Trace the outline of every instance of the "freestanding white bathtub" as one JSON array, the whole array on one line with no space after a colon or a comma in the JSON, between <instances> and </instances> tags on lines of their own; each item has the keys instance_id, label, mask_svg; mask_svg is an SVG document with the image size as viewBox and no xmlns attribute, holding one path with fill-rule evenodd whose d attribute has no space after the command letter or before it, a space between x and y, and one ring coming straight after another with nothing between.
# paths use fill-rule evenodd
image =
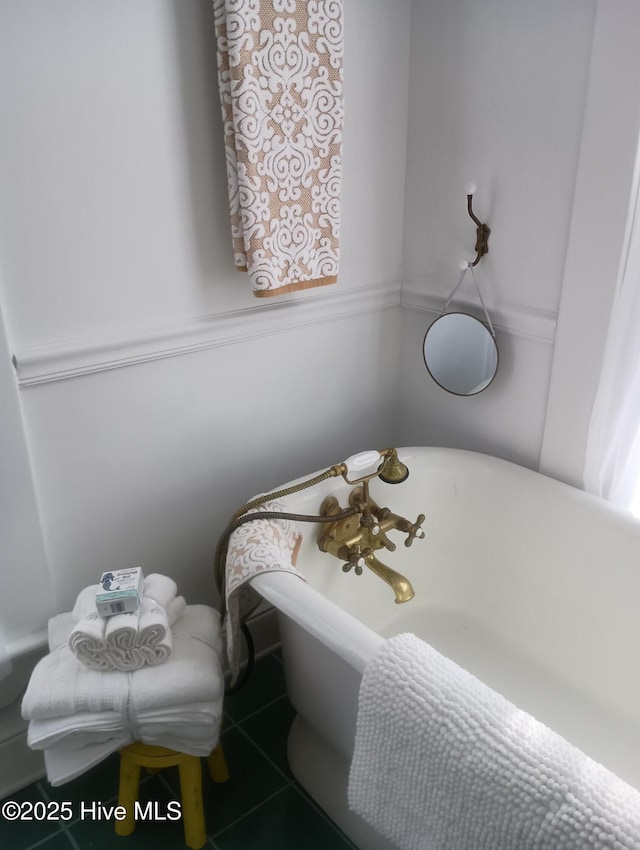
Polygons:
<instances>
[{"instance_id":1,"label":"freestanding white bathtub","mask_svg":"<svg viewBox=\"0 0 640 850\"><path fill-rule=\"evenodd\" d=\"M319 526L299 525L304 537L297 564L308 580L308 584L290 574L274 573L256 577L252 585L278 608L287 687L297 715L289 737L289 760L293 774L340 827L362 850L388 850L392 846L347 808L346 795L349 765L353 750L359 684L364 667L384 639L408 631L420 637L640 790L640 524L630 514L572 487L505 461L472 452L437 448L405 448L398 452L411 471L408 481L393 486L374 480L370 492L375 501L414 521L418 513L426 514L426 537L407 548L400 544L394 553L383 551L379 559L408 577L417 593L412 601L397 606L391 588L365 568L363 576L343 573L337 557L319 551L315 541ZM284 499L287 509L316 514L324 497L331 492L346 507L351 488L341 479L332 479L318 487Z\"/></svg>"}]
</instances>

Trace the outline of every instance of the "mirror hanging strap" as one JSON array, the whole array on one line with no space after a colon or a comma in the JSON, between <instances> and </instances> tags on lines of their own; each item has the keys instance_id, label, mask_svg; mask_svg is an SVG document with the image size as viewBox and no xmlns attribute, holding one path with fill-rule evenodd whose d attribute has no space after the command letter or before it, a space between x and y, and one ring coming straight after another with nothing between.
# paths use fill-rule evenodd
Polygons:
<instances>
[{"instance_id":1,"label":"mirror hanging strap","mask_svg":"<svg viewBox=\"0 0 640 850\"><path fill-rule=\"evenodd\" d=\"M449 305L463 281L468 271L471 271L471 275L483 310L485 315L486 319L491 335L495 340L496 334L479 287L479 286L472 263L467 263L462 271L459 279L446 302L441 312L441 316L445 314Z\"/></svg>"}]
</instances>

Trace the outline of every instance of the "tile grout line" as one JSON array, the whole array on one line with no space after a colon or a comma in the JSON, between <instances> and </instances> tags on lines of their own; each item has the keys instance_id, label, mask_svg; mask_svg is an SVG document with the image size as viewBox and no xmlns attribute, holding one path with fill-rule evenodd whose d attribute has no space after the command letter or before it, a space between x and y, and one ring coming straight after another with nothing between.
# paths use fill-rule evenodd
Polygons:
<instances>
[{"instance_id":1,"label":"tile grout line","mask_svg":"<svg viewBox=\"0 0 640 850\"><path fill-rule=\"evenodd\" d=\"M297 780L290 784L296 792L303 799L317 812L348 846L354 850L359 850L356 846L332 819L328 815L316 801L311 796Z\"/></svg>"},{"instance_id":2,"label":"tile grout line","mask_svg":"<svg viewBox=\"0 0 640 850\"><path fill-rule=\"evenodd\" d=\"M60 829L41 839L24 850L36 850L41 847L52 838L59 835L64 834L64 829ZM78 850L77 845L73 844L75 845L70 845L75 849L73 850Z\"/></svg>"},{"instance_id":3,"label":"tile grout line","mask_svg":"<svg viewBox=\"0 0 640 850\"><path fill-rule=\"evenodd\" d=\"M217 832L213 833L210 839L215 849L215 838L219 836L239 823L251 814L270 802L292 786L293 782L256 742L243 727L243 723L259 714L266 709L285 699L287 696L286 692L265 703L239 720L231 718L233 725L229 728L235 728L270 765L286 783L282 787L245 812L233 821Z\"/></svg>"},{"instance_id":4,"label":"tile grout line","mask_svg":"<svg viewBox=\"0 0 640 850\"><path fill-rule=\"evenodd\" d=\"M278 696L267 702L240 719L233 722L235 726L239 726L259 713L265 709L271 707L276 703L281 700L285 699L287 696L286 691Z\"/></svg>"},{"instance_id":5,"label":"tile grout line","mask_svg":"<svg viewBox=\"0 0 640 850\"><path fill-rule=\"evenodd\" d=\"M288 786L294 781L295 781L286 774L255 741L248 732L239 725L238 730L251 744L267 761L285 780Z\"/></svg>"},{"instance_id":6,"label":"tile grout line","mask_svg":"<svg viewBox=\"0 0 640 850\"><path fill-rule=\"evenodd\" d=\"M216 832L211 836L212 840L220 836L228 830L240 823L244 819L275 799L275 798L288 789L289 785L286 785L274 792L257 804L253 806L237 818Z\"/></svg>"},{"instance_id":7,"label":"tile grout line","mask_svg":"<svg viewBox=\"0 0 640 850\"><path fill-rule=\"evenodd\" d=\"M350 840L327 814L298 782L294 777L290 778L268 755L242 726L244 721L254 717L266 708L272 706L280 700L287 698L287 694L285 693L266 704L236 724L237 729L285 780L287 784L282 787L281 792L291 788L330 826L335 833L352 847L357 850ZM254 809L239 817L236 823L242 819ZM269 797L264 802L273 798Z\"/></svg>"},{"instance_id":8,"label":"tile grout line","mask_svg":"<svg viewBox=\"0 0 640 850\"><path fill-rule=\"evenodd\" d=\"M70 831L69 827L78 820L77 818L72 821L68 822L59 821L60 825L59 829L46 838L29 848L27 850L31 850L50 838L61 833L65 834L73 850L81 850ZM51 802L51 798L41 780L36 781L36 787L44 799L47 803Z\"/></svg>"},{"instance_id":9,"label":"tile grout line","mask_svg":"<svg viewBox=\"0 0 640 850\"><path fill-rule=\"evenodd\" d=\"M323 819L343 840L348 841L352 844L339 827L335 823L303 787L298 782L294 777L290 778L268 755L256 742L247 731L243 728L242 724L247 720L254 717L266 708L272 706L280 700L284 700L287 696L286 691L285 693L265 704L261 708L244 718L236 724L238 730L254 747L280 774L288 783L280 790L284 791L288 788L293 788L300 797L312 807Z\"/></svg>"}]
</instances>

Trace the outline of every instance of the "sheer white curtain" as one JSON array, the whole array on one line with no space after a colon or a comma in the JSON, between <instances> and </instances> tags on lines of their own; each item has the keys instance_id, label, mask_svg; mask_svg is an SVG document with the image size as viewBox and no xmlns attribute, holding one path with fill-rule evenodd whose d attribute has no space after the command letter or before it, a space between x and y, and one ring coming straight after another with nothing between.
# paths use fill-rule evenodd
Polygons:
<instances>
[{"instance_id":1,"label":"sheer white curtain","mask_svg":"<svg viewBox=\"0 0 640 850\"><path fill-rule=\"evenodd\" d=\"M584 485L586 490L622 505L634 508L640 477L640 198L637 163L632 198L633 196L625 242L625 251L620 269L610 322L602 370L589 426L584 475Z\"/></svg>"}]
</instances>

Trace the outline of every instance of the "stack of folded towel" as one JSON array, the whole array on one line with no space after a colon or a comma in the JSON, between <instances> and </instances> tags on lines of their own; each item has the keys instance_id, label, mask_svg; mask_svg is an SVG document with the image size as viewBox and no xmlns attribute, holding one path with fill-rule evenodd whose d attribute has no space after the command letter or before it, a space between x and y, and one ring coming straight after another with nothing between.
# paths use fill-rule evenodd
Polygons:
<instances>
[{"instance_id":1,"label":"stack of folded towel","mask_svg":"<svg viewBox=\"0 0 640 850\"><path fill-rule=\"evenodd\" d=\"M133 671L147 665L164 663L172 652L171 627L184 611L186 604L184 597L176 595L177 589L175 582L165 575L151 574L144 578L143 594L140 606L135 612L117 614L104 619L98 614L95 601L100 585L87 586L78 596L72 614L75 624L68 641L72 651L83 664L93 670L104 672L116 670Z\"/></svg>"},{"instance_id":2,"label":"stack of folded towel","mask_svg":"<svg viewBox=\"0 0 640 850\"><path fill-rule=\"evenodd\" d=\"M145 664L132 671L114 670L103 672L86 665L72 652L71 641L81 621L72 612L58 615L49 621L49 653L35 667L22 703L22 716L29 721L28 740L30 748L43 750L49 781L55 786L73 779L112 753L134 741L163 746L197 756L207 756L217 743L221 721L224 683L221 662L222 644L219 614L209 606L185 604L181 613L166 631L163 643L171 649L162 664Z\"/></svg>"}]
</instances>

